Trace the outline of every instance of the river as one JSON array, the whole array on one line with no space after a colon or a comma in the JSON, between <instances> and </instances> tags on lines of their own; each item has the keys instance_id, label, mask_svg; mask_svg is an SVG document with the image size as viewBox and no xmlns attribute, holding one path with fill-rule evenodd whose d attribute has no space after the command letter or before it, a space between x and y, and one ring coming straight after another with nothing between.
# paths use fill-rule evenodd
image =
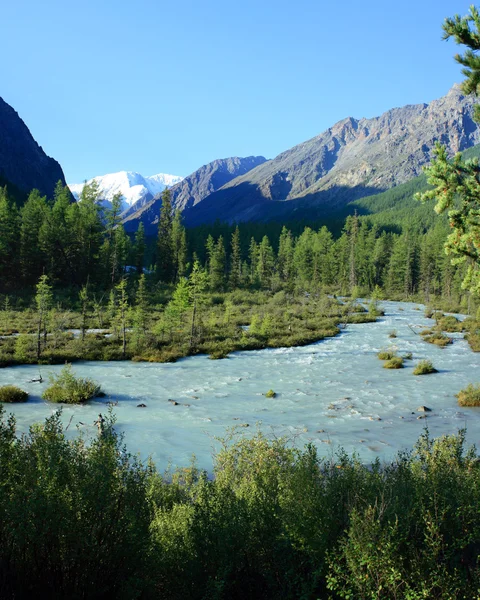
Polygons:
<instances>
[{"instance_id":1,"label":"river","mask_svg":"<svg viewBox=\"0 0 480 600\"><path fill-rule=\"evenodd\" d=\"M204 356L189 357L172 364L117 362L83 362L74 364L75 374L100 382L107 396L82 406L64 406L62 416L68 435L76 435L77 428L89 436L95 433L94 420L107 410L106 401L116 402L117 431L124 433L127 448L145 460L150 455L162 471L168 465L187 466L195 453L198 466L212 470L212 448L219 445L214 438L224 436L228 428L237 426L248 436L259 426L270 435L288 435L299 445L312 442L323 456L333 455L340 448L357 453L362 460L370 462L376 458L390 459L400 450L411 448L426 425L433 436L454 432L466 426L468 442L480 443L480 408L459 408L454 394L470 383L480 383L480 354L473 353L461 336L454 334L455 342L443 349L427 343L417 334L423 326L433 326L433 321L424 317L422 304L381 302L386 314L375 324L349 325L340 335L304 347L271 349L235 353L223 360L211 360ZM58 407L41 400L41 393L48 383L27 383L38 376L39 366L26 365L0 369L0 385L16 384L31 395L26 404L6 405L7 411L16 415L19 431L26 431L32 423L41 421ZM400 354L411 352L414 360L405 361L406 369L386 370L376 355L379 350L395 344ZM418 360L429 358L440 373L415 377L412 372ZM44 379L63 368L59 365L39 367ZM266 398L264 394L271 388L278 394L275 398ZM432 409L429 413L416 412L422 404ZM387 337L394 328L398 338Z\"/></svg>"}]
</instances>

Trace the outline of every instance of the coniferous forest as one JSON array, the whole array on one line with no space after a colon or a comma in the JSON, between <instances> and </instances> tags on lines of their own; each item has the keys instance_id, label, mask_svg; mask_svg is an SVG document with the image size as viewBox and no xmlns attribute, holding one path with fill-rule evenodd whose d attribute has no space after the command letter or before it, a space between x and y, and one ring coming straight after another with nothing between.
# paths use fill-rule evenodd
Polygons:
<instances>
[{"instance_id":1,"label":"coniferous forest","mask_svg":"<svg viewBox=\"0 0 480 600\"><path fill-rule=\"evenodd\" d=\"M391 460L368 463L339 449L324 457L313 442L301 447L291 438L231 428L217 441L211 473L198 468L194 458L188 467L160 466L128 451L128 440L119 433L113 406L95 424L95 435L71 434L62 421L61 408L25 432L8 412L7 404L29 401L21 385L0 386L0 598L220 600L235 599L480 599L480 461L476 448L467 446L465 429L434 439L426 427L414 447ZM303 346L338 335L352 324L371 324L383 316L382 300L409 301L425 304L425 315L435 323L418 338L445 349L454 341L448 334L465 337L472 352L480 352L480 171L478 146L452 158L439 143L423 176L378 194L349 203L343 211L288 221L216 223L186 229L168 188L163 192L156 236L146 236L142 221L133 235L124 230L121 195L105 205L98 183L86 184L77 203L61 181L50 198L33 189L27 196L2 178L0 192L0 366L66 364L41 395L50 406L84 403L106 395L96 381L75 376L76 361L145 361L162 364L201 353L222 361L235 351ZM472 6L467 17L446 19L443 33L468 49L456 59L464 66L463 92L477 96L480 91L480 13ZM470 380L457 395L459 406L474 410L480 406L480 386ZM377 353L387 369L399 369L412 358L390 346ZM433 363L423 359L412 374L436 377ZM274 401L278 393L272 389L262 395ZM463 313L464 320L444 313Z\"/></svg>"}]
</instances>

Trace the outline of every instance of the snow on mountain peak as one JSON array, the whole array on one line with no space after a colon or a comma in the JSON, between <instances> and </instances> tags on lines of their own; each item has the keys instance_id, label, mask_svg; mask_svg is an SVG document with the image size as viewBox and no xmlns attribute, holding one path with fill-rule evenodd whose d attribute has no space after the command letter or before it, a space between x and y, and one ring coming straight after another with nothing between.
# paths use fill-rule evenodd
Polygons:
<instances>
[{"instance_id":1,"label":"snow on mountain peak","mask_svg":"<svg viewBox=\"0 0 480 600\"><path fill-rule=\"evenodd\" d=\"M94 180L98 182L101 192L101 200L107 202L111 202L115 194L119 193L123 195L122 211L126 210L134 204L138 202L146 202L161 192L167 187L174 185L182 180L182 177L168 174L160 173L149 177L145 177L136 172L128 171L121 171L119 172L96 177L86 182L89 184ZM68 184L71 191L76 200L80 200L79 199L85 183L79 184Z\"/></svg>"}]
</instances>

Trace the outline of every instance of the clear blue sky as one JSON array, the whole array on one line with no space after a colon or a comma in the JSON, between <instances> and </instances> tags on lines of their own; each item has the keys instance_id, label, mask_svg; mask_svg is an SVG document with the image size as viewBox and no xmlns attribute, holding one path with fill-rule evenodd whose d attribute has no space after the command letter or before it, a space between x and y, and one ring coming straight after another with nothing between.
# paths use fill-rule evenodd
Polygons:
<instances>
[{"instance_id":1,"label":"clear blue sky","mask_svg":"<svg viewBox=\"0 0 480 600\"><path fill-rule=\"evenodd\" d=\"M186 175L213 159L231 156L263 155L269 158L319 133L346 116L373 117L395 106L429 101L445 94L455 81L461 81L460 69L452 57L456 50L455 43L441 41L441 25L446 15L466 14L471 0L402 0L346 0L342 2L319 0L174 0L83 0L76 2L64 0L6 0L2 5L2 33L0 37L0 96L17 110L45 151L60 162L69 182L78 182L94 176L121 170L134 170L148 176L159 172Z\"/></svg>"}]
</instances>

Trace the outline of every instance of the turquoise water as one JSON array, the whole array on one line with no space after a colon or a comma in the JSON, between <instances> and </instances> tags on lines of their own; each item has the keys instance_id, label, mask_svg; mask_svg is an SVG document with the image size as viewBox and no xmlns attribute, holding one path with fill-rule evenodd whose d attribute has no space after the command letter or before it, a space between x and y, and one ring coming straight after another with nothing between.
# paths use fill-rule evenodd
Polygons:
<instances>
[{"instance_id":1,"label":"turquoise water","mask_svg":"<svg viewBox=\"0 0 480 600\"><path fill-rule=\"evenodd\" d=\"M77 375L94 379L101 384L108 397L91 402L85 406L64 406L62 419L68 427L67 435L76 435L77 428L92 436L97 431L93 424L100 412L106 413L108 401L118 402L114 409L117 419L117 429L124 434L128 449L146 459L150 454L161 470L169 464L186 467L194 452L200 467L211 469L213 447L218 446L215 437L224 435L228 427L243 425L241 431L250 434L257 425L269 434L291 436L299 446L312 441L323 455L329 455L342 447L348 452L356 451L364 461L372 461L377 457L389 459L399 450L410 448L426 425L434 436L454 432L466 426L468 440L480 446L480 409L459 409L454 394L471 382L480 383L480 354L473 353L461 336L456 336L453 344L444 349L425 343L415 332L434 323L423 316L423 306L408 303L384 302L385 316L375 324L350 325L339 336L300 348L285 348L235 353L227 359L213 361L204 356L189 357L172 364L117 362L87 362L73 364ZM27 404L7 405L7 412L15 413L20 431L26 431L32 423L41 421L58 407L41 400L41 393L48 383L27 383L30 379L38 377L39 366L20 366L0 369L0 385L13 383L28 391L31 396ZM377 351L394 344L401 353L413 352L413 360L406 362L406 369L386 370L376 356ZM424 358L431 359L439 374L417 377L412 374L415 363ZM62 366L40 367L45 381L49 372L57 373ZM417 419L423 414L416 411L421 404L433 409L425 419ZM279 395L270 400L262 395L271 388ZM395 328L397 339L389 339L388 334ZM140 403L146 404L146 408L137 408Z\"/></svg>"}]
</instances>

